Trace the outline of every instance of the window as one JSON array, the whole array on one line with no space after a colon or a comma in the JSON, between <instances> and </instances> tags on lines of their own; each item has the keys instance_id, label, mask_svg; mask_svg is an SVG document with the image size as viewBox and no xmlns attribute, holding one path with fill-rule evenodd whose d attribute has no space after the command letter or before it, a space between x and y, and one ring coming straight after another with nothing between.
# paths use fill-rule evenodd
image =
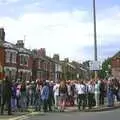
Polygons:
<instances>
[{"instance_id":1,"label":"window","mask_svg":"<svg viewBox=\"0 0 120 120\"><path fill-rule=\"evenodd\" d=\"M41 66L41 62L42 61L38 60L38 67L40 70Z\"/></svg>"},{"instance_id":2,"label":"window","mask_svg":"<svg viewBox=\"0 0 120 120\"><path fill-rule=\"evenodd\" d=\"M12 70L11 74L12 80L15 80L16 78L16 70Z\"/></svg>"},{"instance_id":3,"label":"window","mask_svg":"<svg viewBox=\"0 0 120 120\"><path fill-rule=\"evenodd\" d=\"M6 63L10 63L10 54L11 52L10 51L6 51L5 57L6 61Z\"/></svg>"},{"instance_id":4,"label":"window","mask_svg":"<svg viewBox=\"0 0 120 120\"><path fill-rule=\"evenodd\" d=\"M28 56L24 56L24 65L28 65Z\"/></svg>"},{"instance_id":5,"label":"window","mask_svg":"<svg viewBox=\"0 0 120 120\"><path fill-rule=\"evenodd\" d=\"M20 55L20 64L23 65L28 65L28 56Z\"/></svg>"},{"instance_id":6,"label":"window","mask_svg":"<svg viewBox=\"0 0 120 120\"><path fill-rule=\"evenodd\" d=\"M10 52L10 63L12 63L12 58L13 54L14 53Z\"/></svg>"},{"instance_id":7,"label":"window","mask_svg":"<svg viewBox=\"0 0 120 120\"><path fill-rule=\"evenodd\" d=\"M12 55L12 63L16 63L16 58L17 56L15 52L13 52Z\"/></svg>"},{"instance_id":8,"label":"window","mask_svg":"<svg viewBox=\"0 0 120 120\"><path fill-rule=\"evenodd\" d=\"M23 65L24 63L24 56L22 55L20 55L20 64Z\"/></svg>"}]
</instances>

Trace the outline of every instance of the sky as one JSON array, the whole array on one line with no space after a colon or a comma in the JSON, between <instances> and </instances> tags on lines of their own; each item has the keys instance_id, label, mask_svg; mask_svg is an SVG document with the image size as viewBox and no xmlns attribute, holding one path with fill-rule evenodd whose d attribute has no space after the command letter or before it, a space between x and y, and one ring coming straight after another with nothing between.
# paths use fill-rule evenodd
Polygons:
<instances>
[{"instance_id":1,"label":"sky","mask_svg":"<svg viewBox=\"0 0 120 120\"><path fill-rule=\"evenodd\" d=\"M38 48L36 49L42 48L46 48L47 55L52 57L54 53L59 54L61 59L68 57L72 60L81 61L90 60L94 60L94 44L93 29L93 25L92 0L0 0L0 27L5 27L6 36L6 40L15 44L17 40L23 40L25 35L25 47L31 49ZM103 60L114 55L115 53L119 51L120 37L120 0L96 0L96 4L97 26L97 36L98 56L98 60Z\"/></svg>"}]
</instances>

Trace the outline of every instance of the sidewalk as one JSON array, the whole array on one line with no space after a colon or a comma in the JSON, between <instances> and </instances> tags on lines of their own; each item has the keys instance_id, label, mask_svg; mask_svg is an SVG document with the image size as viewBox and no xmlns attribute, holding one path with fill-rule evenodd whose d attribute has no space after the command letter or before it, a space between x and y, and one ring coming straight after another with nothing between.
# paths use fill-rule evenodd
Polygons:
<instances>
[{"instance_id":1,"label":"sidewalk","mask_svg":"<svg viewBox=\"0 0 120 120\"><path fill-rule=\"evenodd\" d=\"M27 114L30 114L30 112L13 112L13 115L8 115L6 111L4 115L0 115L0 120L17 120L21 118L26 117Z\"/></svg>"},{"instance_id":2,"label":"sidewalk","mask_svg":"<svg viewBox=\"0 0 120 120\"><path fill-rule=\"evenodd\" d=\"M107 111L111 110L118 109L120 108L120 103L116 103L113 107L108 107L107 105L98 107L94 107L91 109L87 109L83 111L79 111L82 112L96 112ZM66 112L78 112L78 108L76 107L67 107L65 111Z\"/></svg>"},{"instance_id":3,"label":"sidewalk","mask_svg":"<svg viewBox=\"0 0 120 120\"><path fill-rule=\"evenodd\" d=\"M34 116L35 115L44 115L44 113L40 112L34 112L32 109L28 112L13 112L13 115L12 116L8 116L7 113L3 115L0 115L0 120L21 120L27 118L32 115ZM114 107L101 106L96 108L95 106L93 109L87 109L83 111L79 111L82 112L97 112L108 111L116 109L119 109L120 107L120 103L116 103L114 106ZM72 112L78 112L78 108L76 106L74 107L66 107L65 112L69 112L67 113Z\"/></svg>"}]
</instances>

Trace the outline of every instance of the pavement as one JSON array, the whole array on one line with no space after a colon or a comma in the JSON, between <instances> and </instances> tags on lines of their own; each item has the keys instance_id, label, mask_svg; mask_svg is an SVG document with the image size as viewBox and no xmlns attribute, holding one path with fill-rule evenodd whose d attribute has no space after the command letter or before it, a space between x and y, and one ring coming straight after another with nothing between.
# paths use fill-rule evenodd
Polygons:
<instances>
[{"instance_id":1,"label":"pavement","mask_svg":"<svg viewBox=\"0 0 120 120\"><path fill-rule=\"evenodd\" d=\"M96 113L92 112L81 112L83 113L79 112L75 112L67 113L68 112L62 113L47 113L43 116L35 115L36 116L31 116L23 120L119 120L120 120L120 109L116 109L118 110L109 111L101 112L94 112ZM20 119L22 120L24 119Z\"/></svg>"},{"instance_id":2,"label":"pavement","mask_svg":"<svg viewBox=\"0 0 120 120\"><path fill-rule=\"evenodd\" d=\"M42 116L46 115L46 113L40 112L34 112L31 108L31 110L28 111L30 112L17 112L13 113L13 115L12 116L8 116L7 114L0 116L0 120L27 120L29 118L36 116ZM80 111L79 113L84 113L82 114L86 113L90 113L101 112L105 111L103 112L119 109L120 107L120 103L118 103L113 106L115 107L100 106L102 107L95 107L92 109L91 110L87 109L83 111ZM64 114L69 114L67 113L73 114L74 113L78 113L78 109L76 108L78 107L66 107ZM58 112L57 112L53 112L50 114L62 114ZM48 112L47 114L49 114Z\"/></svg>"}]
</instances>

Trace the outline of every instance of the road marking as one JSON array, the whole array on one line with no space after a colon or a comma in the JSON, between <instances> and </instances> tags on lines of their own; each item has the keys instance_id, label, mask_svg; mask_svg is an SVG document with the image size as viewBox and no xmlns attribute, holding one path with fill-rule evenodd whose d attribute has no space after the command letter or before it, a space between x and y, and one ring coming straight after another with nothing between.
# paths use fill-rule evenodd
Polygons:
<instances>
[{"instance_id":1,"label":"road marking","mask_svg":"<svg viewBox=\"0 0 120 120\"><path fill-rule=\"evenodd\" d=\"M23 115L18 117L7 119L10 120L22 120L30 118L29 117L25 115Z\"/></svg>"}]
</instances>

